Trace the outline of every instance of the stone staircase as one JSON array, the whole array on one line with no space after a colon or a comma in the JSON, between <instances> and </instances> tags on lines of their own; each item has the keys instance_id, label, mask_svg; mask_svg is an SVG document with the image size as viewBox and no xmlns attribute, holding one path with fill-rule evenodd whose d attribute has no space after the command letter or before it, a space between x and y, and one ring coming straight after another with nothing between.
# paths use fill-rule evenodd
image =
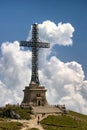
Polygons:
<instances>
[{"instance_id":1,"label":"stone staircase","mask_svg":"<svg viewBox=\"0 0 87 130\"><path fill-rule=\"evenodd\" d=\"M60 107L48 105L46 106L37 106L33 107L32 112L35 114L42 114L40 113L48 114L57 113L55 114L62 113L63 113L62 109L58 108Z\"/></svg>"}]
</instances>

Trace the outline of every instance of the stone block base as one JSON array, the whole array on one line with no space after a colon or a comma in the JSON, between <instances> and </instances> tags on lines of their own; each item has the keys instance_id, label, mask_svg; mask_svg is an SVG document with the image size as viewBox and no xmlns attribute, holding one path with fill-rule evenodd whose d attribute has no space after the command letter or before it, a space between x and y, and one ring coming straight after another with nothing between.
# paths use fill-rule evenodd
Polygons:
<instances>
[{"instance_id":1,"label":"stone block base","mask_svg":"<svg viewBox=\"0 0 87 130\"><path fill-rule=\"evenodd\" d=\"M21 104L21 106L27 106L25 107L32 106L43 106L47 105L46 95L46 91L47 91L44 86L40 86L34 83L30 84L28 87L27 85L23 91L24 92L24 96L23 100Z\"/></svg>"}]
</instances>

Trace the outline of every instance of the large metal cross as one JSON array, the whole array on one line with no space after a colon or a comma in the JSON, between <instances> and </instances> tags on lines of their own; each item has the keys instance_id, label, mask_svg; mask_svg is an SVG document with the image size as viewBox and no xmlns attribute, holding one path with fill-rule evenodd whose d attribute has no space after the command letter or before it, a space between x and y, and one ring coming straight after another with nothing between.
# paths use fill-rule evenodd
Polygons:
<instances>
[{"instance_id":1,"label":"large metal cross","mask_svg":"<svg viewBox=\"0 0 87 130\"><path fill-rule=\"evenodd\" d=\"M20 41L20 46L31 47L32 49L32 72L31 79L31 83L33 83L33 82L39 85L40 84L39 80L38 71L38 52L39 48L49 48L50 46L50 44L48 43L42 42L39 40L38 33L38 25L37 24L33 24L32 29L32 39L29 41Z\"/></svg>"}]
</instances>

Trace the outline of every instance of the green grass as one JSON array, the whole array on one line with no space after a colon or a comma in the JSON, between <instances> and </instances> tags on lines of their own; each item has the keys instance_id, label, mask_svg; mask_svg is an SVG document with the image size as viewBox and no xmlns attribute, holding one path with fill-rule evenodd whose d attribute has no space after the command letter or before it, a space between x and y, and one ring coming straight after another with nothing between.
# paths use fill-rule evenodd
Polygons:
<instances>
[{"instance_id":1,"label":"green grass","mask_svg":"<svg viewBox=\"0 0 87 130\"><path fill-rule=\"evenodd\" d=\"M4 118L0 118L0 122L6 120Z\"/></svg>"},{"instance_id":2,"label":"green grass","mask_svg":"<svg viewBox=\"0 0 87 130\"><path fill-rule=\"evenodd\" d=\"M18 122L9 122L5 120L4 121L0 121L0 130L20 130L22 126L22 124Z\"/></svg>"},{"instance_id":3,"label":"green grass","mask_svg":"<svg viewBox=\"0 0 87 130\"><path fill-rule=\"evenodd\" d=\"M77 113L72 111L70 111L68 115L63 115L53 116L55 115L49 116L41 121L40 123L41 123L45 130L87 130L87 116L82 114Z\"/></svg>"}]
</instances>

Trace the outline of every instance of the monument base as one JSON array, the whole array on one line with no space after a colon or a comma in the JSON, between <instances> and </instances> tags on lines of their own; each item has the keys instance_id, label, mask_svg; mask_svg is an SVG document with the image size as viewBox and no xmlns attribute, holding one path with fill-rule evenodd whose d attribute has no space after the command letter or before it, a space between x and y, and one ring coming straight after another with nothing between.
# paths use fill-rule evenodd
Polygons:
<instances>
[{"instance_id":1,"label":"monument base","mask_svg":"<svg viewBox=\"0 0 87 130\"><path fill-rule=\"evenodd\" d=\"M21 104L22 107L36 106L44 106L48 104L46 98L46 91L47 91L44 86L40 86L35 83L31 83L28 87L27 85L23 91L24 92L24 96L23 100Z\"/></svg>"}]
</instances>

